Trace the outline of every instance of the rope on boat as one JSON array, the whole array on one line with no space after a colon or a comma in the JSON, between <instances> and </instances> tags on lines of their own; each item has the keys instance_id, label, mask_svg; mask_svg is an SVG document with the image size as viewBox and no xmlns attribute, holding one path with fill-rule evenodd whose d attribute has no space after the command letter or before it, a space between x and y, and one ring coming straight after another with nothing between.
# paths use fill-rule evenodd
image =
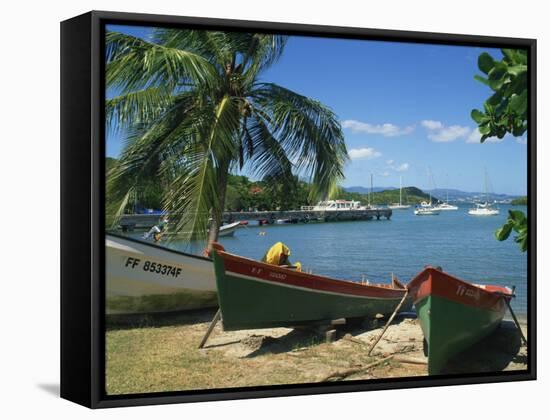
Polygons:
<instances>
[{"instance_id":1,"label":"rope on boat","mask_svg":"<svg viewBox=\"0 0 550 420\"><path fill-rule=\"evenodd\" d=\"M408 296L409 292L409 290L406 286L406 291L403 297L386 323L382 331L378 337L369 349L367 354L369 357L371 353L383 336L397 313L400 309Z\"/></svg>"}]
</instances>

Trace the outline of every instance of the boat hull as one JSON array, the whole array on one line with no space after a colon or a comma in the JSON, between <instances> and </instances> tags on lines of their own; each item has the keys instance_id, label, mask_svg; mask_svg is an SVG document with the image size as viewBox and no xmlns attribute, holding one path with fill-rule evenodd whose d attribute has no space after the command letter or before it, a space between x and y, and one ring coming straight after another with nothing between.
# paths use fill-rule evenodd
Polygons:
<instances>
[{"instance_id":1,"label":"boat hull","mask_svg":"<svg viewBox=\"0 0 550 420\"><path fill-rule=\"evenodd\" d=\"M403 297L405 290L369 286L316 276L262 263L225 253L216 251L213 256L221 311L224 329L229 331L233 330L278 327L289 327L342 318L356 318L373 317L377 314L391 314ZM403 307L403 311L410 310L412 306L412 298Z\"/></svg>"},{"instance_id":2,"label":"boat hull","mask_svg":"<svg viewBox=\"0 0 550 420\"><path fill-rule=\"evenodd\" d=\"M500 214L500 211L498 210L480 210L482 211L475 209L467 211L469 212L467 213L474 216L495 216Z\"/></svg>"},{"instance_id":3,"label":"boat hull","mask_svg":"<svg viewBox=\"0 0 550 420\"><path fill-rule=\"evenodd\" d=\"M209 259L182 253L144 242L108 234L106 238L106 314L120 314L165 312L212 307L217 306L217 296L214 272L212 263Z\"/></svg>"},{"instance_id":4,"label":"boat hull","mask_svg":"<svg viewBox=\"0 0 550 420\"><path fill-rule=\"evenodd\" d=\"M414 303L427 346L428 360L428 374L433 375L440 374L450 359L471 346L494 331L500 324L507 308L505 300L512 297L509 289L497 286L477 286L455 278L433 268L428 268L411 281L409 287L413 295Z\"/></svg>"}]
</instances>

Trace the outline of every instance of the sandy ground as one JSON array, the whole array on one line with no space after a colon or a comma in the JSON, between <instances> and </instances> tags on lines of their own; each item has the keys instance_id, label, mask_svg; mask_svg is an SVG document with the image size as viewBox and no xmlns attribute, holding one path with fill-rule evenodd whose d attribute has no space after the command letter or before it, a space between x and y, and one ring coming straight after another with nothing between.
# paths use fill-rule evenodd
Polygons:
<instances>
[{"instance_id":1,"label":"sandy ground","mask_svg":"<svg viewBox=\"0 0 550 420\"><path fill-rule=\"evenodd\" d=\"M348 380L419 376L427 374L426 358L424 354L422 331L415 317L397 316L371 354L367 354L371 344L379 336L386 321L382 319L365 321L359 324L337 326L335 341L326 342L326 327L297 329L281 328L224 332L219 322L203 349L197 349L213 314L208 310L196 313L137 318L121 323L117 321L109 326L107 333L107 392L111 394L280 384L320 382L335 374L330 380ZM490 336L450 361L444 373L463 373L494 372L506 370L523 370L527 368L527 348L522 345L517 329L511 321L504 321L501 327ZM369 369L362 368L391 355L395 356ZM527 327L523 324L522 329L527 335Z\"/></svg>"}]
</instances>

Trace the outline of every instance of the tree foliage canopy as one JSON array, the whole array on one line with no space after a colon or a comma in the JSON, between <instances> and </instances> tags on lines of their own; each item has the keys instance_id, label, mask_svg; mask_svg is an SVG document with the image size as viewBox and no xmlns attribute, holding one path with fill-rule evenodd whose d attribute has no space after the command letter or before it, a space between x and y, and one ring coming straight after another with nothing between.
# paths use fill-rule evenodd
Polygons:
<instances>
[{"instance_id":1,"label":"tree foliage canopy","mask_svg":"<svg viewBox=\"0 0 550 420\"><path fill-rule=\"evenodd\" d=\"M106 34L106 84L119 95L106 101L106 118L110 129L121 129L127 131L127 141L116 166L107 175L108 212L117 215L125 208L134 189L153 180L163 187L163 207L175 222L176 230L191 237L204 235L212 218L214 224L210 231L217 231L225 202L229 172L243 170L259 179L273 179L282 184L293 185L293 172L308 177L312 183L311 197L328 195L343 177L343 168L348 156L339 121L335 114L324 104L278 85L260 79L262 72L275 63L283 52L287 38L279 35L193 30L157 29L150 42L114 31Z\"/></svg>"},{"instance_id":2,"label":"tree foliage canopy","mask_svg":"<svg viewBox=\"0 0 550 420\"><path fill-rule=\"evenodd\" d=\"M475 109L471 111L471 117L478 125L482 143L489 137L497 137L501 139L508 133L516 137L521 136L528 130L528 58L526 50L510 49L502 49L503 58L499 61L494 60L488 53L482 53L478 59L478 67L487 77L476 75L475 79L490 87L494 92L485 102L483 111ZM506 240L513 229L518 233L515 239L524 253L528 247L528 225L527 218L522 211L511 211L505 224L495 232L496 238L501 241Z\"/></svg>"},{"instance_id":3,"label":"tree foliage canopy","mask_svg":"<svg viewBox=\"0 0 550 420\"><path fill-rule=\"evenodd\" d=\"M527 50L502 49L503 58L499 61L494 60L489 53L482 53L478 59L478 66L484 76L476 75L475 79L489 87L494 92L485 102L482 110L475 109L471 111L471 117L477 123L482 143L489 137L503 138L508 133L517 136L521 136L527 131L527 113L528 105L527 78Z\"/></svg>"}]
</instances>

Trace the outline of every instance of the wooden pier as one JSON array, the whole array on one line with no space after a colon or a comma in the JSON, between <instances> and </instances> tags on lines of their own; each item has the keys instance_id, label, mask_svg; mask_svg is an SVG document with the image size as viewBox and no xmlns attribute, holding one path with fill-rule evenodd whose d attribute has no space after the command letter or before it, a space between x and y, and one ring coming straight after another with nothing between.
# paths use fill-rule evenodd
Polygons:
<instances>
[{"instance_id":1,"label":"wooden pier","mask_svg":"<svg viewBox=\"0 0 550 420\"><path fill-rule=\"evenodd\" d=\"M387 208L372 208L368 209L346 210L339 211L299 210L271 211L257 211L223 212L223 222L228 223L239 221L263 221L267 224L272 224L277 222L277 220L285 220L291 223L330 222L344 221L373 220L390 219L392 215L392 210ZM121 217L119 224L123 230L148 229L160 222L161 215L151 214L128 214Z\"/></svg>"}]
</instances>

